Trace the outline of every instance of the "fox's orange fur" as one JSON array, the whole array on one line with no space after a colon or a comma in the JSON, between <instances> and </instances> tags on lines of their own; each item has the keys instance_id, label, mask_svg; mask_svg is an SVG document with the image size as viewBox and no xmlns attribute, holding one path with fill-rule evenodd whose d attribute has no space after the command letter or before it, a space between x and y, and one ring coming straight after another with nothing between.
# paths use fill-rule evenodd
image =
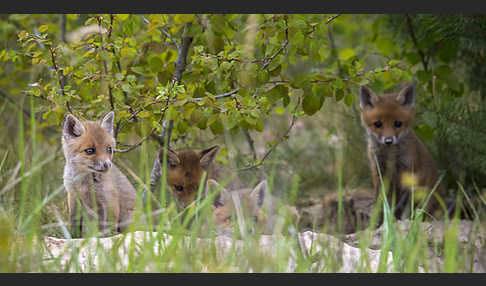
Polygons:
<instances>
[{"instance_id":1,"label":"fox's orange fur","mask_svg":"<svg viewBox=\"0 0 486 286\"><path fill-rule=\"evenodd\" d=\"M386 197L391 207L393 202L395 206L394 214L399 219L410 202L410 188L404 185L403 177L405 173L412 174L418 183L413 189L425 188L429 193L439 181L438 171L436 164L428 150L414 132L412 126L414 117L415 95L415 86L409 83L398 93L393 93L377 95L368 86L361 86L360 94L361 119L367 133L368 145L368 154L373 177L373 182L378 196L381 185L378 167L383 178L389 178L389 190ZM441 209L437 198L443 199L444 191L440 184L427 205L426 210L429 214L441 216Z\"/></svg>"},{"instance_id":2,"label":"fox's orange fur","mask_svg":"<svg viewBox=\"0 0 486 286\"><path fill-rule=\"evenodd\" d=\"M204 187L208 178L217 178L217 172L214 160L220 147L218 145L202 150L196 150L188 148L177 150L167 149L167 171L166 180L167 184L179 203L179 207L184 207L196 199L197 194L202 178L204 172L207 172ZM159 157L160 163L164 159L160 156L164 153L160 152Z\"/></svg>"},{"instance_id":3,"label":"fox's orange fur","mask_svg":"<svg viewBox=\"0 0 486 286\"><path fill-rule=\"evenodd\" d=\"M132 216L136 194L134 187L112 162L115 145L115 140L113 136L113 127L114 113L110 112L98 121L81 120L70 114L66 116L63 127L62 144L64 154L66 161L63 179L68 195L68 207L72 236L81 236L85 230L86 220L98 219L99 230L103 232L121 232L127 228ZM82 212L87 211L88 217L83 217ZM84 210L77 209L80 205Z\"/></svg>"},{"instance_id":4,"label":"fox's orange fur","mask_svg":"<svg viewBox=\"0 0 486 286\"><path fill-rule=\"evenodd\" d=\"M216 145L202 150L189 148L183 148L174 150L169 147L166 152L166 183L177 202L179 209L184 208L195 200L203 177L203 173L206 172L205 180L202 185L203 189L203 198L207 193L206 183L208 179L222 180L230 186L237 187L241 185L239 180L235 173L214 162L220 146ZM159 180L162 174L164 148L160 148L157 154L157 158L152 171L150 188L152 193L156 195L159 190Z\"/></svg>"}]
</instances>

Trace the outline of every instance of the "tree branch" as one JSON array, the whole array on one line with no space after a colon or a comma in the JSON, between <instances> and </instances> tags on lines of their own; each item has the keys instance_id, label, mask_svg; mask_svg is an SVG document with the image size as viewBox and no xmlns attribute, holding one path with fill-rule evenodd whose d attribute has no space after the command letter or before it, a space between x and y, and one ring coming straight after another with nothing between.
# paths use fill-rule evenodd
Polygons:
<instances>
[{"instance_id":1,"label":"tree branch","mask_svg":"<svg viewBox=\"0 0 486 286\"><path fill-rule=\"evenodd\" d=\"M244 133L246 138L251 151L253 156L253 161L256 161L257 159L257 155L256 150L254 146L254 141L251 137L248 130L244 130L243 134Z\"/></svg>"},{"instance_id":2,"label":"tree branch","mask_svg":"<svg viewBox=\"0 0 486 286\"><path fill-rule=\"evenodd\" d=\"M153 135L157 128L157 126L156 126L152 128L148 135L147 135L143 138L137 143L133 145L132 145L126 149L122 150L118 149L115 149L115 152L120 153L125 153L133 150L138 147L147 139ZM166 105L163 110L159 120L158 119L158 124L161 124L165 116L165 114L169 106L169 105L167 100Z\"/></svg>"},{"instance_id":3,"label":"tree branch","mask_svg":"<svg viewBox=\"0 0 486 286\"><path fill-rule=\"evenodd\" d=\"M264 59L264 63L261 69L262 71L266 69L273 59L287 47L289 43L288 34L288 28L286 28L285 31L285 35L286 39L284 43L273 55L268 58Z\"/></svg>"},{"instance_id":4,"label":"tree branch","mask_svg":"<svg viewBox=\"0 0 486 286\"><path fill-rule=\"evenodd\" d=\"M408 14L406 14L406 19L408 30L409 33L412 39L413 43L419 54L422 62L423 67L425 72L428 72L428 63L423 52L420 48L414 32L413 27L411 21L410 15Z\"/></svg>"},{"instance_id":5,"label":"tree branch","mask_svg":"<svg viewBox=\"0 0 486 286\"><path fill-rule=\"evenodd\" d=\"M328 24L335 19L340 16L340 14L336 14L336 15L329 17L325 23L326 24Z\"/></svg>"},{"instance_id":6,"label":"tree branch","mask_svg":"<svg viewBox=\"0 0 486 286\"><path fill-rule=\"evenodd\" d=\"M106 59L104 58L103 51L103 37L102 33L99 33L100 37L100 46L99 44L100 55L102 59L103 64L105 73L105 77L108 76L108 68ZM113 111L115 110L114 106L114 102L112 92L112 87L110 83L108 83L108 89L109 101L111 108L112 112ZM108 35L108 40L111 35L112 29L112 24L113 18L112 14L110 18L111 22ZM97 17L98 24L99 26L101 32L102 30L102 19L101 17Z\"/></svg>"},{"instance_id":7,"label":"tree branch","mask_svg":"<svg viewBox=\"0 0 486 286\"><path fill-rule=\"evenodd\" d=\"M54 68L58 76L58 81L60 86L61 92L63 97L66 97L64 86L64 84L62 72L58 67L56 63L54 52L54 51L51 45L48 46L51 56L51 60ZM68 101L66 101L66 106L69 112L72 113L72 110L70 105Z\"/></svg>"},{"instance_id":8,"label":"tree branch","mask_svg":"<svg viewBox=\"0 0 486 286\"><path fill-rule=\"evenodd\" d=\"M193 39L193 37L183 36L181 40L181 44L177 43L163 28L159 28L175 45L178 51L178 55L175 64L174 72L172 82L172 88L177 84L181 83L182 76L185 70L186 66L186 60L189 49ZM161 131L161 135L156 135L152 132L151 136L156 139L160 146L164 146L165 144L164 139L167 135L167 149L170 145L170 140L172 129L173 123L172 119L168 121L164 121L163 126ZM152 193L159 181L161 176L161 168L158 154L154 160L153 168L152 168L150 176L151 180L150 184ZM192 23L186 23L184 29L187 30ZM166 106L167 108L171 99L169 98L166 102ZM142 16L146 23L150 23L146 18ZM158 153L163 150L160 147ZM171 100L175 100L175 97Z\"/></svg>"},{"instance_id":9,"label":"tree branch","mask_svg":"<svg viewBox=\"0 0 486 286\"><path fill-rule=\"evenodd\" d=\"M181 80L182 76L183 73L186 67L186 61L187 55L190 45L192 42L193 38L191 37L184 36L181 40L182 44L178 49L178 55L175 64L172 87L176 84L179 84ZM184 30L188 29L191 24L192 23L187 23L186 22Z\"/></svg>"}]
</instances>

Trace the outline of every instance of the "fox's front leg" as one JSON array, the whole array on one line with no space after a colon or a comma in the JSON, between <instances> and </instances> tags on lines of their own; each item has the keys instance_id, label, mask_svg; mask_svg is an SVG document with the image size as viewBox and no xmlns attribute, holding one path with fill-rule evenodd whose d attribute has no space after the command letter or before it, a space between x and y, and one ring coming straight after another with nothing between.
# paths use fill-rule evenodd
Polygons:
<instances>
[{"instance_id":1,"label":"fox's front leg","mask_svg":"<svg viewBox=\"0 0 486 286\"><path fill-rule=\"evenodd\" d=\"M82 220L81 203L78 196L75 191L68 191L68 202L69 220L71 237L73 238L77 238L82 236Z\"/></svg>"}]
</instances>

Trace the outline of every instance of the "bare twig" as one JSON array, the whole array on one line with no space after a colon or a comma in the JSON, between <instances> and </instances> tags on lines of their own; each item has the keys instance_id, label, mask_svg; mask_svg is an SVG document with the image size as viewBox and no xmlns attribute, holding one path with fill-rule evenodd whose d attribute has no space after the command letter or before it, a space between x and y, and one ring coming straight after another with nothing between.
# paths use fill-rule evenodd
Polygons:
<instances>
[{"instance_id":1,"label":"bare twig","mask_svg":"<svg viewBox=\"0 0 486 286\"><path fill-rule=\"evenodd\" d=\"M285 133L281 136L277 138L277 140L264 154L260 160L256 164L238 169L237 171L245 171L254 169L259 167L263 165L264 162L278 145L286 138L287 138L295 123L296 117L295 113L300 104L301 98L299 97L298 101L296 104L292 117L291 122L288 128Z\"/></svg>"},{"instance_id":2,"label":"bare twig","mask_svg":"<svg viewBox=\"0 0 486 286\"><path fill-rule=\"evenodd\" d=\"M254 144L254 142L250 135L248 130L244 130L244 133L246 138L251 151L253 156L253 161L256 161L257 159L257 155L256 150Z\"/></svg>"},{"instance_id":3,"label":"bare twig","mask_svg":"<svg viewBox=\"0 0 486 286\"><path fill-rule=\"evenodd\" d=\"M157 28L175 45L177 50L180 51L181 49L180 45L165 29L161 27ZM143 16L141 16L143 20L146 24L150 24L150 22L146 17L142 15Z\"/></svg>"},{"instance_id":4,"label":"bare twig","mask_svg":"<svg viewBox=\"0 0 486 286\"><path fill-rule=\"evenodd\" d=\"M181 49L180 45L166 30L161 27L159 27L159 29L166 37L170 39L173 44L175 45L177 50L180 50Z\"/></svg>"},{"instance_id":5,"label":"bare twig","mask_svg":"<svg viewBox=\"0 0 486 286\"><path fill-rule=\"evenodd\" d=\"M289 43L288 34L288 28L286 28L285 31L285 37L286 39L284 43L273 55L268 58L264 59L264 63L261 69L261 70L265 70L274 58L280 53L287 47Z\"/></svg>"},{"instance_id":6,"label":"bare twig","mask_svg":"<svg viewBox=\"0 0 486 286\"><path fill-rule=\"evenodd\" d=\"M152 136L157 129L157 125L156 127L155 125L149 133L149 134L144 137L137 143L133 145L132 145L126 149L120 150L122 149L115 149L115 152L120 153L125 153L133 150L138 147L147 139ZM165 114L168 108L168 100L167 103L165 107L162 112L161 116L158 122L158 124L161 124L165 116Z\"/></svg>"},{"instance_id":7,"label":"bare twig","mask_svg":"<svg viewBox=\"0 0 486 286\"><path fill-rule=\"evenodd\" d=\"M215 99L219 99L231 96L231 95L236 94L239 90L239 88L237 88L229 92L217 95L214 96ZM205 99L200 97L198 98L194 98L190 100L189 101L189 102L194 101L199 101Z\"/></svg>"},{"instance_id":8,"label":"bare twig","mask_svg":"<svg viewBox=\"0 0 486 286\"><path fill-rule=\"evenodd\" d=\"M340 14L336 14L336 15L329 17L325 23L326 24L328 24L335 19L340 16Z\"/></svg>"}]
</instances>

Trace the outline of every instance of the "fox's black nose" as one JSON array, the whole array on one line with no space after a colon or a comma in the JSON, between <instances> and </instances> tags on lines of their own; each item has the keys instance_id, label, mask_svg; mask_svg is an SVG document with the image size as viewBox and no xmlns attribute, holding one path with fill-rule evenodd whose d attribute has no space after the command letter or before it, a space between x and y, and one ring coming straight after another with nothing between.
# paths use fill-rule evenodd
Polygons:
<instances>
[{"instance_id":1,"label":"fox's black nose","mask_svg":"<svg viewBox=\"0 0 486 286\"><path fill-rule=\"evenodd\" d=\"M183 190L183 186L179 185L174 185L175 189L179 192L182 192Z\"/></svg>"},{"instance_id":2,"label":"fox's black nose","mask_svg":"<svg viewBox=\"0 0 486 286\"><path fill-rule=\"evenodd\" d=\"M393 138L391 137L387 137L387 139L386 137L384 141L385 143L385 144L389 145L393 143Z\"/></svg>"},{"instance_id":3,"label":"fox's black nose","mask_svg":"<svg viewBox=\"0 0 486 286\"><path fill-rule=\"evenodd\" d=\"M112 168L111 167L111 162L107 161L106 160L103 164L104 169Z\"/></svg>"}]
</instances>

